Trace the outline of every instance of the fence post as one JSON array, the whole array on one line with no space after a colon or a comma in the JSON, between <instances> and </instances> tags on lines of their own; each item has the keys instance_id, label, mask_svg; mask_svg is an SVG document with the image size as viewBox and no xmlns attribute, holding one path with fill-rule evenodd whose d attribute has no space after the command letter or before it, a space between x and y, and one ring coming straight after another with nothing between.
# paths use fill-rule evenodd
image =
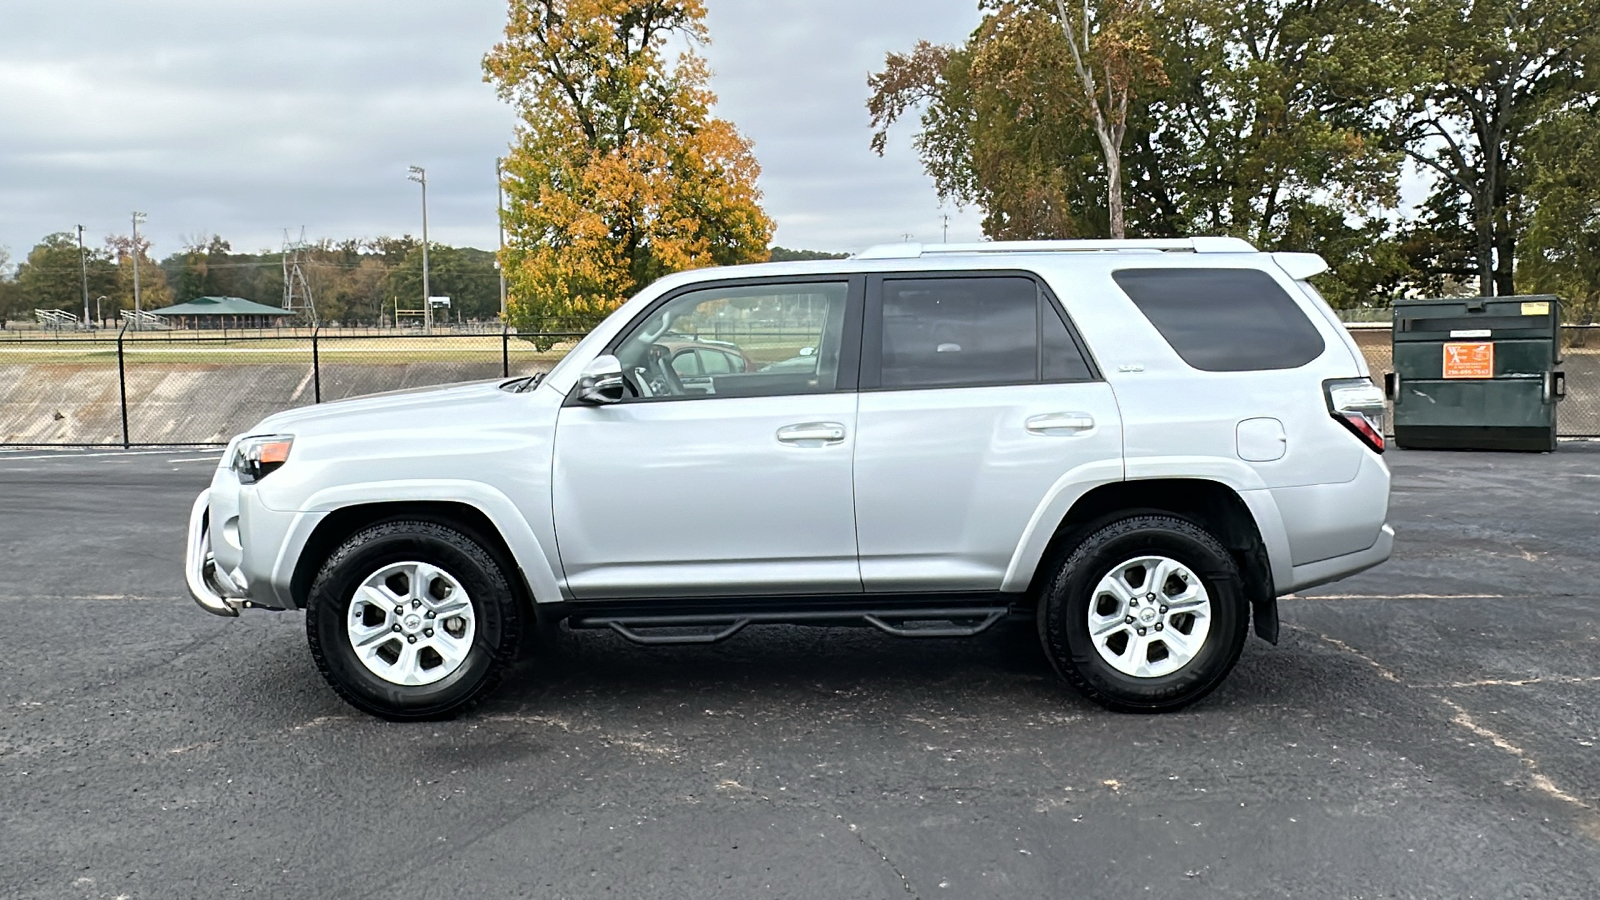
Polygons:
<instances>
[{"instance_id":1,"label":"fence post","mask_svg":"<svg viewBox=\"0 0 1600 900\"><path fill-rule=\"evenodd\" d=\"M131 446L129 428L126 379L124 357L124 335L129 324L125 320L122 327L118 332L117 343L117 358L118 362L122 440L123 448L127 449Z\"/></svg>"},{"instance_id":2,"label":"fence post","mask_svg":"<svg viewBox=\"0 0 1600 900\"><path fill-rule=\"evenodd\" d=\"M313 365L314 402L320 405L320 372L319 341L320 323L313 327L312 337Z\"/></svg>"},{"instance_id":3,"label":"fence post","mask_svg":"<svg viewBox=\"0 0 1600 900\"><path fill-rule=\"evenodd\" d=\"M509 377L509 325L502 324L502 377Z\"/></svg>"}]
</instances>

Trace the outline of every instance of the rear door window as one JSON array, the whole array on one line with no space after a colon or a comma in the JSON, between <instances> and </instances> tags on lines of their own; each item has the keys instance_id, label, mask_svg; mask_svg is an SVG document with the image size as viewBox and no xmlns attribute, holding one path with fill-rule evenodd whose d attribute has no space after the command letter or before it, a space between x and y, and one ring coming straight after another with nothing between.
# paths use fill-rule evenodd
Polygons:
<instances>
[{"instance_id":1,"label":"rear door window","mask_svg":"<svg viewBox=\"0 0 1600 900\"><path fill-rule=\"evenodd\" d=\"M1121 270L1113 273L1114 280L1177 353L1191 367L1205 371L1226 372L1299 368L1321 355L1326 346L1321 335L1286 291L1267 273L1256 269L1165 268Z\"/></svg>"},{"instance_id":2,"label":"rear door window","mask_svg":"<svg viewBox=\"0 0 1600 900\"><path fill-rule=\"evenodd\" d=\"M878 386L888 389L1023 384L1050 381L1089 380L1094 376L1067 326L1053 304L1032 278L1002 275L983 277L892 277L882 280L877 311L872 323L878 332Z\"/></svg>"},{"instance_id":3,"label":"rear door window","mask_svg":"<svg viewBox=\"0 0 1600 900\"><path fill-rule=\"evenodd\" d=\"M1048 382L1092 380L1093 375L1083 355L1053 304L1047 301L1042 304L1041 314L1042 334L1042 372L1044 381Z\"/></svg>"}]
</instances>

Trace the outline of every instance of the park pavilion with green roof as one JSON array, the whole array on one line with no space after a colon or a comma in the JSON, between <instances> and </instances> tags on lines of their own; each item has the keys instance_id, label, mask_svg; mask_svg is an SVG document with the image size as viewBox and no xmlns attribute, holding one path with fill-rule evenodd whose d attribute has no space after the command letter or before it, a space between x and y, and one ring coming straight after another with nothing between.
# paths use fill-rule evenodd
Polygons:
<instances>
[{"instance_id":1,"label":"park pavilion with green roof","mask_svg":"<svg viewBox=\"0 0 1600 900\"><path fill-rule=\"evenodd\" d=\"M176 327L207 329L234 328L268 328L280 323L283 318L293 314L288 310L265 305L242 298L205 296L177 305L151 310L152 314L165 318Z\"/></svg>"}]
</instances>

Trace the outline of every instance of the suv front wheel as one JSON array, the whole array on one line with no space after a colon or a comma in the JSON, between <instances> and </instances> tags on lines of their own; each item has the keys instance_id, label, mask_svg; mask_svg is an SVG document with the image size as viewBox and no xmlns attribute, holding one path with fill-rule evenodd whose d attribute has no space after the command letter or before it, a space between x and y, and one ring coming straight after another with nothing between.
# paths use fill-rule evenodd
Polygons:
<instances>
[{"instance_id":1,"label":"suv front wheel","mask_svg":"<svg viewBox=\"0 0 1600 900\"><path fill-rule=\"evenodd\" d=\"M522 621L520 606L494 556L470 535L439 523L424 521L385 521L350 536L325 562L311 589L307 611L308 641L317 665L334 690L355 708L393 720L444 718L462 712L493 689L516 654Z\"/></svg>"},{"instance_id":2,"label":"suv front wheel","mask_svg":"<svg viewBox=\"0 0 1600 900\"><path fill-rule=\"evenodd\" d=\"M1215 537L1190 521L1168 515L1146 514L1119 519L1095 530L1073 552L1049 582L1038 606L1038 626L1045 651L1058 673L1085 696L1115 711L1160 712L1181 708L1205 696L1223 680L1237 662L1246 637L1248 620L1242 581L1233 559Z\"/></svg>"}]
</instances>

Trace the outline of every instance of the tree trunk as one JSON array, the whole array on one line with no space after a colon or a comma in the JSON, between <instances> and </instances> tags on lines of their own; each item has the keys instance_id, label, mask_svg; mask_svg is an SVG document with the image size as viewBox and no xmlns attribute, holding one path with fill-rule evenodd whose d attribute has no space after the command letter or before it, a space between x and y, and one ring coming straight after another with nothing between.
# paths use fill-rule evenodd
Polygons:
<instances>
[{"instance_id":1,"label":"tree trunk","mask_svg":"<svg viewBox=\"0 0 1600 900\"><path fill-rule=\"evenodd\" d=\"M1121 179L1120 153L1108 151L1106 155L1106 163L1108 183L1107 192L1110 238L1120 240L1126 237L1125 231L1124 208Z\"/></svg>"},{"instance_id":2,"label":"tree trunk","mask_svg":"<svg viewBox=\"0 0 1600 900\"><path fill-rule=\"evenodd\" d=\"M1480 186L1480 196L1474 197L1473 208L1475 239L1475 259L1480 296L1495 296L1493 221L1493 211L1492 194L1486 197L1481 195L1489 192L1485 187Z\"/></svg>"},{"instance_id":3,"label":"tree trunk","mask_svg":"<svg viewBox=\"0 0 1600 900\"><path fill-rule=\"evenodd\" d=\"M1501 233L1495 243L1497 249L1495 269L1495 295L1500 296L1514 296L1516 292L1514 283L1515 237L1507 230Z\"/></svg>"}]
</instances>

